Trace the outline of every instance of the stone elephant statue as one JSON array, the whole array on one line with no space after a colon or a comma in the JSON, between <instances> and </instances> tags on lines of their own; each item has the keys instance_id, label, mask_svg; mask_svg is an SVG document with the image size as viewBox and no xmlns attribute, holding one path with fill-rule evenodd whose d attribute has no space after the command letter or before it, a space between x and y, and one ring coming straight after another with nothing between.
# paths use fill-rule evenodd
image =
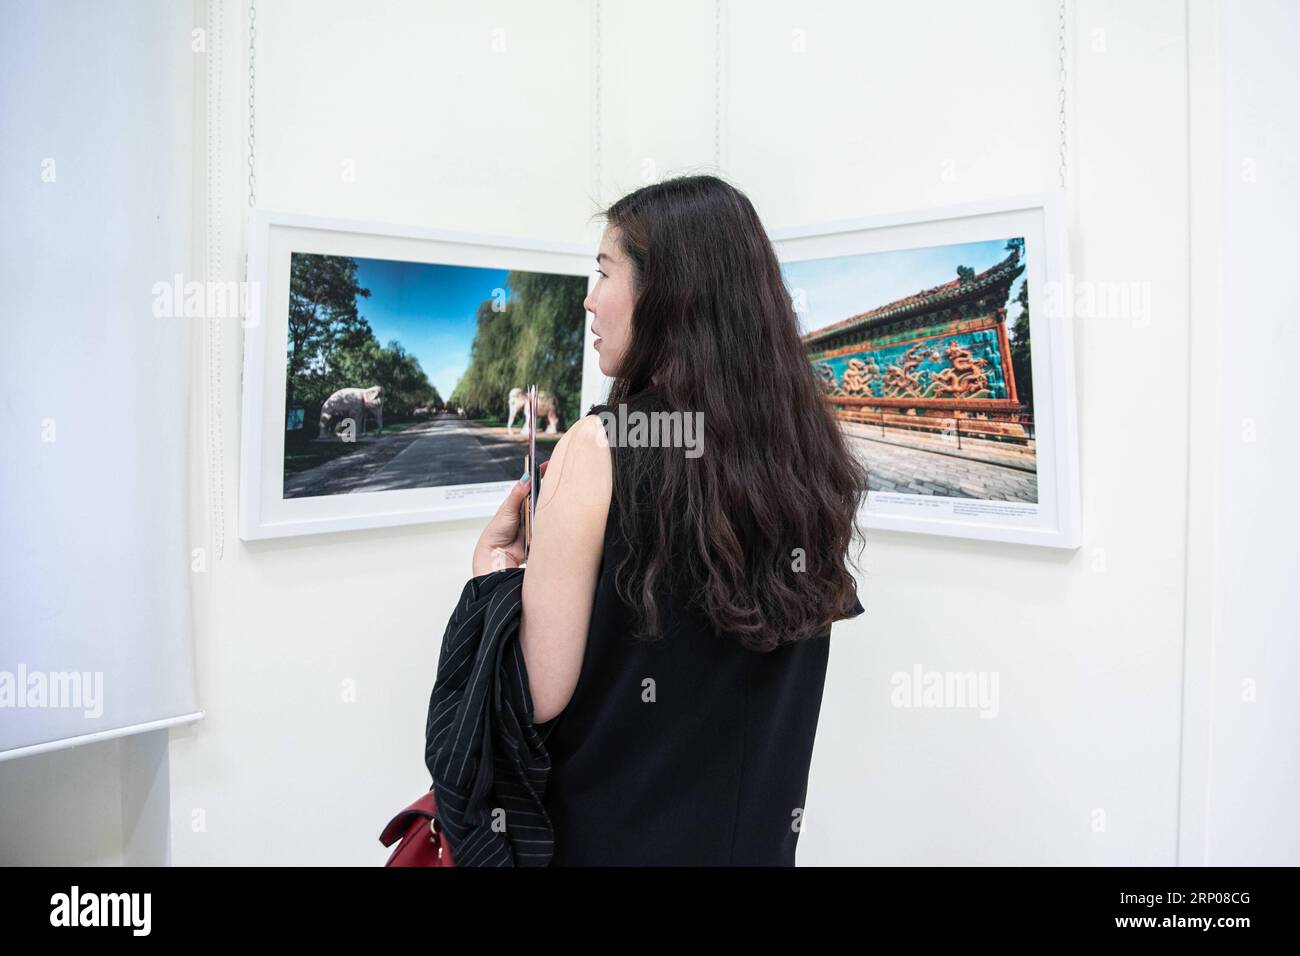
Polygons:
<instances>
[{"instance_id":1,"label":"stone elephant statue","mask_svg":"<svg viewBox=\"0 0 1300 956\"><path fill-rule=\"evenodd\" d=\"M377 385L369 388L350 387L337 390L323 403L320 418L320 430L322 435L337 435L336 428L348 420L353 421L353 438L365 435L365 424L368 415L376 419L378 433L382 433L383 421L383 387Z\"/></svg>"},{"instance_id":2,"label":"stone elephant statue","mask_svg":"<svg viewBox=\"0 0 1300 956\"><path fill-rule=\"evenodd\" d=\"M525 418L519 434L527 437L530 427L526 389L517 387L511 389L508 395L509 414L507 424L507 433L510 434L517 411L522 411ZM547 419L546 433L553 434L558 431L559 416L556 400L549 392L538 389L538 417Z\"/></svg>"}]
</instances>

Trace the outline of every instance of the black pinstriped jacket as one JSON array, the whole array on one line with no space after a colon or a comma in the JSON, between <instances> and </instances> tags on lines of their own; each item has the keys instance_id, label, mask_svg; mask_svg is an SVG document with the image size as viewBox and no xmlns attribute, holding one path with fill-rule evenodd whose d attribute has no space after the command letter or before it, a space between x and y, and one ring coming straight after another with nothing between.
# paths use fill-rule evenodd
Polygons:
<instances>
[{"instance_id":1,"label":"black pinstriped jacket","mask_svg":"<svg viewBox=\"0 0 1300 956\"><path fill-rule=\"evenodd\" d=\"M518 640L524 569L511 568L474 577L466 584L444 634L426 724L425 762L432 776L438 820L444 830L456 866L548 866L554 845L552 825L543 804L551 763L540 732L532 725L533 708L524 659Z\"/></svg>"}]
</instances>

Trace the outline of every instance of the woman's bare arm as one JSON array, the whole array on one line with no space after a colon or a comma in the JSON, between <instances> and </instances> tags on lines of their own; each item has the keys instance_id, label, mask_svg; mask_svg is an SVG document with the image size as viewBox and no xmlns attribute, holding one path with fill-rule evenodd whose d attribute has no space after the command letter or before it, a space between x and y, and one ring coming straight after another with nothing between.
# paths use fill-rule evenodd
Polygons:
<instances>
[{"instance_id":1,"label":"woman's bare arm","mask_svg":"<svg viewBox=\"0 0 1300 956\"><path fill-rule=\"evenodd\" d=\"M519 638L527 669L534 710L533 723L544 723L559 715L570 701L579 677L602 554L606 520L613 491L610 451L601 420L592 414L577 422L561 439L550 457L538 502L522 590L522 615Z\"/></svg>"}]
</instances>

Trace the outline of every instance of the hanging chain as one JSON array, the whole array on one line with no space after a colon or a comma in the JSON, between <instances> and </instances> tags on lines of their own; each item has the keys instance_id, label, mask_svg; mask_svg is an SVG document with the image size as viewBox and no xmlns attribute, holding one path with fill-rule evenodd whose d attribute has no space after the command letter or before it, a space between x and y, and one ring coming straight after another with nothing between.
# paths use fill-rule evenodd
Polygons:
<instances>
[{"instance_id":1,"label":"hanging chain","mask_svg":"<svg viewBox=\"0 0 1300 956\"><path fill-rule=\"evenodd\" d=\"M255 68L255 0L250 0L248 16L249 20L248 77L248 188L248 204L251 209L255 206Z\"/></svg>"},{"instance_id":2,"label":"hanging chain","mask_svg":"<svg viewBox=\"0 0 1300 956\"><path fill-rule=\"evenodd\" d=\"M1067 55L1066 36L1066 0L1060 0L1059 9L1058 44L1059 80L1059 179L1061 189L1065 189L1066 183L1067 133L1066 118L1066 59Z\"/></svg>"},{"instance_id":3,"label":"hanging chain","mask_svg":"<svg viewBox=\"0 0 1300 956\"><path fill-rule=\"evenodd\" d=\"M595 5L595 110L594 151L596 200L598 205L602 205L602 156L601 152L602 132L602 86L601 63L601 1L596 0Z\"/></svg>"},{"instance_id":4,"label":"hanging chain","mask_svg":"<svg viewBox=\"0 0 1300 956\"><path fill-rule=\"evenodd\" d=\"M225 249L222 229L223 205L221 148L224 120L223 102L225 91L222 64L225 54L223 27L225 16L223 0L210 0L207 11L209 35L207 59L207 88L206 143L208 154L206 173L207 206L205 216L207 233L205 279L215 283L223 267ZM216 560L223 560L225 537L224 506L224 438L221 405L223 397L223 324L219 318L209 317L207 327L208 373L206 403L207 463L208 478L207 485L211 542Z\"/></svg>"},{"instance_id":5,"label":"hanging chain","mask_svg":"<svg viewBox=\"0 0 1300 956\"><path fill-rule=\"evenodd\" d=\"M715 0L715 113L714 136L714 164L716 170L721 171L720 158L721 154L720 147L721 112L722 105L721 96L721 86L722 28L722 15L721 10L722 0Z\"/></svg>"}]
</instances>

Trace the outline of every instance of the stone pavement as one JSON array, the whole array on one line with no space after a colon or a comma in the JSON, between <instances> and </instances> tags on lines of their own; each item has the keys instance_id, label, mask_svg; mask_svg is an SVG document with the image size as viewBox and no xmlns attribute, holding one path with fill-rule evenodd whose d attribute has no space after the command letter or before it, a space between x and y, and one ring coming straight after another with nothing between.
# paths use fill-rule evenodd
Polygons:
<instances>
[{"instance_id":1,"label":"stone pavement","mask_svg":"<svg viewBox=\"0 0 1300 956\"><path fill-rule=\"evenodd\" d=\"M895 433L887 430L885 439L869 435L873 431L879 436L879 429L845 426L850 446L866 464L870 490L875 491L1038 503L1037 472L1025 470L1026 456L1000 454L992 461L976 459L981 447L992 443L962 439L962 453L957 452L954 439L950 449L895 443ZM1002 463L1015 458L1020 467ZM1033 464L1032 452L1026 462Z\"/></svg>"}]
</instances>

